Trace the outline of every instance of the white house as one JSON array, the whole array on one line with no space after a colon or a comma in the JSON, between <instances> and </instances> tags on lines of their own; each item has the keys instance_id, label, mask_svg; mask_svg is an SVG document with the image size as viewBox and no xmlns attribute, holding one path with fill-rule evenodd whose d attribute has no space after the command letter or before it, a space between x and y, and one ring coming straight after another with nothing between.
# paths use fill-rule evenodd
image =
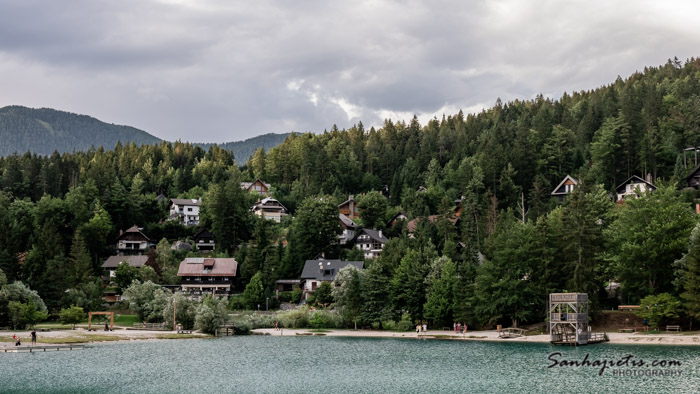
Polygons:
<instances>
[{"instance_id":1,"label":"white house","mask_svg":"<svg viewBox=\"0 0 700 394\"><path fill-rule=\"evenodd\" d=\"M170 213L169 220L179 220L183 225L190 226L194 226L199 224L199 214L202 201L200 197L199 199L170 199Z\"/></svg>"},{"instance_id":2,"label":"white house","mask_svg":"<svg viewBox=\"0 0 700 394\"><path fill-rule=\"evenodd\" d=\"M657 189L653 184L637 176L632 176L621 184L615 189L617 196L617 201L621 201L625 199L632 198L637 198L641 194L648 192L652 192Z\"/></svg>"},{"instance_id":3,"label":"white house","mask_svg":"<svg viewBox=\"0 0 700 394\"><path fill-rule=\"evenodd\" d=\"M260 180L261 179L257 179L252 182L241 182L240 187L248 192L253 192L259 194L263 196L267 196L269 192L271 185Z\"/></svg>"},{"instance_id":4,"label":"white house","mask_svg":"<svg viewBox=\"0 0 700 394\"><path fill-rule=\"evenodd\" d=\"M288 215L288 210L280 202L275 199L271 197L268 197L263 199L256 202L250 210L252 213L265 218L279 222L281 221L281 217Z\"/></svg>"},{"instance_id":5,"label":"white house","mask_svg":"<svg viewBox=\"0 0 700 394\"><path fill-rule=\"evenodd\" d=\"M363 228L356 233L355 242L355 247L362 251L366 259L371 259L379 257L384 246L384 245L388 240L388 238L384 237L382 231L380 231Z\"/></svg>"}]
</instances>

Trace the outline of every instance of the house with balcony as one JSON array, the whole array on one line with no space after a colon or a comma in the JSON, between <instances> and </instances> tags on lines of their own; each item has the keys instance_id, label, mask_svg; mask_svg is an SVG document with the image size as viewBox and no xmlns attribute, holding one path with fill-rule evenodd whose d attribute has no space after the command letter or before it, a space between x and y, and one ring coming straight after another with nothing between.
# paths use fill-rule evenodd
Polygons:
<instances>
[{"instance_id":1,"label":"house with balcony","mask_svg":"<svg viewBox=\"0 0 700 394\"><path fill-rule=\"evenodd\" d=\"M349 199L338 205L339 213L344 215L353 220L359 218L359 210L357 206L357 202L354 200L354 196L350 194Z\"/></svg>"},{"instance_id":2,"label":"house with balcony","mask_svg":"<svg viewBox=\"0 0 700 394\"><path fill-rule=\"evenodd\" d=\"M209 294L215 297L226 297L232 293L237 270L237 263L235 259L231 258L190 258L183 260L180 264L177 275L181 278L180 288L183 293L195 299L200 299L204 294Z\"/></svg>"},{"instance_id":3,"label":"house with balcony","mask_svg":"<svg viewBox=\"0 0 700 394\"><path fill-rule=\"evenodd\" d=\"M260 180L261 179L257 179L252 182L241 182L240 187L248 192L253 192L263 196L267 196L269 192L271 185Z\"/></svg>"},{"instance_id":4,"label":"house with balcony","mask_svg":"<svg viewBox=\"0 0 700 394\"><path fill-rule=\"evenodd\" d=\"M305 298L311 293L323 282L332 282L336 277L339 271L343 268L349 265L354 265L357 269L362 270L364 266L364 261L353 261L329 260L321 258L316 260L306 260L301 276L302 288Z\"/></svg>"},{"instance_id":5,"label":"house with balcony","mask_svg":"<svg viewBox=\"0 0 700 394\"><path fill-rule=\"evenodd\" d=\"M117 254L128 255L141 255L146 253L151 246L155 244L141 231L143 230L135 225L125 231L120 230L120 234L117 239L116 248Z\"/></svg>"},{"instance_id":6,"label":"house with balcony","mask_svg":"<svg viewBox=\"0 0 700 394\"><path fill-rule=\"evenodd\" d=\"M210 252L214 251L215 247L215 238L213 234L206 229L202 229L195 234L193 238L194 238L195 247L197 251L202 252Z\"/></svg>"},{"instance_id":7,"label":"house with balcony","mask_svg":"<svg viewBox=\"0 0 700 394\"><path fill-rule=\"evenodd\" d=\"M261 200L259 200L251 207L250 212L266 219L273 220L279 223L282 217L288 215L288 209L278 201L272 197L268 197Z\"/></svg>"},{"instance_id":8,"label":"house with balcony","mask_svg":"<svg viewBox=\"0 0 700 394\"><path fill-rule=\"evenodd\" d=\"M388 238L384 237L382 230L375 230L363 228L357 232L353 241L356 248L362 251L366 259L371 259L379 257L384 246L388 242Z\"/></svg>"},{"instance_id":9,"label":"house with balcony","mask_svg":"<svg viewBox=\"0 0 700 394\"><path fill-rule=\"evenodd\" d=\"M633 175L620 185L616 187L615 191L617 196L617 202L621 202L626 199L633 198L637 198L643 194L655 191L656 187L648 181L641 178L639 176Z\"/></svg>"},{"instance_id":10,"label":"house with balcony","mask_svg":"<svg viewBox=\"0 0 700 394\"><path fill-rule=\"evenodd\" d=\"M168 220L177 220L186 226L195 226L199 224L199 218L200 208L202 203L201 198L197 199L171 199L169 207L170 213Z\"/></svg>"}]
</instances>

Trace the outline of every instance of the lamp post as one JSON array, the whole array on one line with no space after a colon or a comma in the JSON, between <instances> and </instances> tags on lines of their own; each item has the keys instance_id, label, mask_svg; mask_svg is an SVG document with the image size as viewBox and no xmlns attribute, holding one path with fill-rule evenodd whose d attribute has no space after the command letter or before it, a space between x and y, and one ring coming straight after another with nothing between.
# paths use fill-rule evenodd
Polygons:
<instances>
[{"instance_id":1,"label":"lamp post","mask_svg":"<svg viewBox=\"0 0 700 394\"><path fill-rule=\"evenodd\" d=\"M269 311L269 297L266 297L266 312Z\"/></svg>"},{"instance_id":2,"label":"lamp post","mask_svg":"<svg viewBox=\"0 0 700 394\"><path fill-rule=\"evenodd\" d=\"M177 302L175 298L173 298L173 303L174 307L173 314L173 330L176 330L176 304Z\"/></svg>"}]
</instances>

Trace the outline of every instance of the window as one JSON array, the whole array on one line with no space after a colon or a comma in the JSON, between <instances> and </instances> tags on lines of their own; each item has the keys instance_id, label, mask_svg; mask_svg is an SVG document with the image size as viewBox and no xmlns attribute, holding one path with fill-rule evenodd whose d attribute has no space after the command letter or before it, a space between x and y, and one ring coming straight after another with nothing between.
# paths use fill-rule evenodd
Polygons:
<instances>
[{"instance_id":1,"label":"window","mask_svg":"<svg viewBox=\"0 0 700 394\"><path fill-rule=\"evenodd\" d=\"M188 212L192 212L193 209L190 207L188 207L187 210Z\"/></svg>"}]
</instances>

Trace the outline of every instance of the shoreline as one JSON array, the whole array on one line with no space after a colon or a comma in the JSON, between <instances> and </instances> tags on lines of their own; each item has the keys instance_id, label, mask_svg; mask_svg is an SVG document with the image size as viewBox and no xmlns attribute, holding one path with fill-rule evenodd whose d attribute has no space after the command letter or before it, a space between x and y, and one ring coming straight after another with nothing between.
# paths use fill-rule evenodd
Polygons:
<instances>
[{"instance_id":1,"label":"shoreline","mask_svg":"<svg viewBox=\"0 0 700 394\"><path fill-rule=\"evenodd\" d=\"M429 330L425 333L384 331L332 329L317 331L310 329L283 329L278 331L273 328L251 330L255 335L284 336L326 336L380 338L437 339L468 341L503 342L517 342L550 343L550 334L533 335L514 338L499 338L497 330L477 331L469 331L465 334L456 334L452 331ZM668 345L684 346L689 345L700 345L700 334L689 335L664 333L660 334L614 333L607 333L609 339L607 343L616 344Z\"/></svg>"},{"instance_id":2,"label":"shoreline","mask_svg":"<svg viewBox=\"0 0 700 394\"><path fill-rule=\"evenodd\" d=\"M384 331L372 330L330 329L317 330L309 329L287 329L262 328L252 330L252 335L279 336L320 336L376 338L435 339L469 341L549 343L549 334L533 335L507 339L498 337L498 332L494 330L478 331L470 331L465 334L456 334L452 331L429 330L425 333ZM43 332L38 332L37 346L50 345L83 344L114 342L124 342L138 340L163 340L205 338L214 338L210 335L198 333L186 334L179 334L175 331L154 331L117 329L109 332L101 331L90 332L81 328L74 330L62 330ZM628 344L678 346L700 346L700 334L687 335L680 333L641 334L637 333L607 333L610 344ZM22 331L0 331L0 349L13 348L12 334L22 337L22 346L31 345L30 330ZM60 340L65 337L65 341Z\"/></svg>"},{"instance_id":3,"label":"shoreline","mask_svg":"<svg viewBox=\"0 0 700 394\"><path fill-rule=\"evenodd\" d=\"M112 342L125 342L139 340L161 340L203 338L212 338L211 335L198 333L186 334L179 334L175 331L157 331L122 329L118 328L112 331L89 331L83 328L78 328L74 330L37 331L37 341L36 346L46 346L76 344L88 344ZM0 331L0 349L11 348L15 346L12 336L16 335L20 337L22 341L22 346L32 346L30 332L30 330L23 330L21 331Z\"/></svg>"}]
</instances>

